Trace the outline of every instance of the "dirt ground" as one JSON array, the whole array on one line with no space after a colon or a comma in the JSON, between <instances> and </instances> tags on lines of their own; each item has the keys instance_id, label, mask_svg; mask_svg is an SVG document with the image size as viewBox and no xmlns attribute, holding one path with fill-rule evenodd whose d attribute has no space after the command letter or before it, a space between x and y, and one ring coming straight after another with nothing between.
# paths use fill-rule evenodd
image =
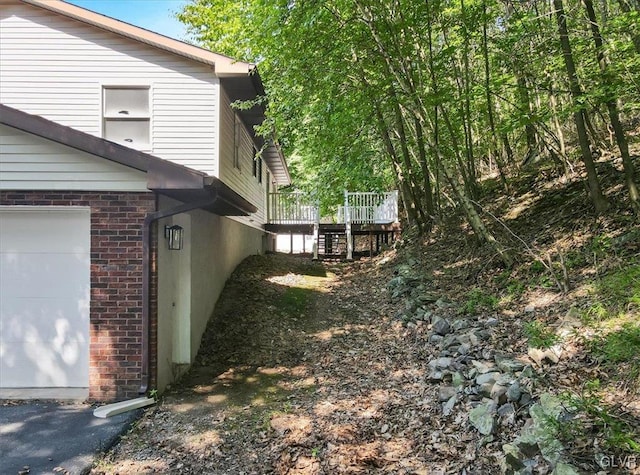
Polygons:
<instances>
[{"instance_id":1,"label":"dirt ground","mask_svg":"<svg viewBox=\"0 0 640 475\"><path fill-rule=\"evenodd\" d=\"M443 416L442 384L429 378L429 364L438 354L425 321L405 322L401 316L407 311L402 301L393 300L389 284L404 266L418 271L427 287L423 295L434 301L442 296L451 303L436 310L452 321L469 318L469 324L493 320L490 337L473 350L479 354L505 351L514 357L527 357L527 342L522 333L522 313L508 308L523 308L532 300L512 302L506 310L480 308L465 317L460 307L478 275L463 253L454 260L449 254L465 248L431 244L428 252L419 246L387 251L380 256L352 262L327 261L315 263L308 258L279 255L253 256L244 261L230 278L203 338L200 352L191 370L162 396L157 406L147 410L133 430L97 462L91 474L329 474L352 473L375 474L500 474L503 444L511 442L522 429L526 416L499 426L495 435L484 437L469 424L469 403L459 402L451 414ZM601 368L577 356L539 370L540 385L532 393L533 398L555 386L577 391L588 377L603 377ZM600 471L593 458L600 437L598 431L575 438L570 457L591 474ZM551 316L566 314L569 295L539 288L528 299L553 301L544 312ZM620 470L606 473L638 473Z\"/></svg>"},{"instance_id":2,"label":"dirt ground","mask_svg":"<svg viewBox=\"0 0 640 475\"><path fill-rule=\"evenodd\" d=\"M271 473L392 473L435 474L461 468L476 456L471 448L461 459L450 458L452 446L465 446L464 434L456 434L456 441L447 441L437 414L437 402L425 380L425 361L421 360L406 329L393 317L386 286L392 271L391 265L379 265L380 259L349 263L314 263L304 258L273 255L253 257L243 263L229 282L203 340L203 346L193 370L163 396L159 404L144 415L136 428L96 465L93 474L190 473L232 474Z\"/></svg>"}]
</instances>

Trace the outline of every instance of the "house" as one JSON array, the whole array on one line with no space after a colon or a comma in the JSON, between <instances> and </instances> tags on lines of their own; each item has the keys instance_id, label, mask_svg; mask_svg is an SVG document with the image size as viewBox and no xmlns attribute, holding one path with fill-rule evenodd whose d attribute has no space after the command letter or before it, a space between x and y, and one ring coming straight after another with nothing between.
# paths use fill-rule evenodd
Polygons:
<instances>
[{"instance_id":1,"label":"house","mask_svg":"<svg viewBox=\"0 0 640 475\"><path fill-rule=\"evenodd\" d=\"M265 95L256 67L56 0L0 0L0 303L0 398L68 398L107 401L131 398L152 389L161 390L186 370L196 357L202 334L225 282L238 263L250 254L262 253L273 245L273 236L265 231L267 194L290 182L286 162L276 142L255 135L253 127L264 119L264 110L259 104L248 110L236 110L231 103Z\"/></svg>"}]
</instances>

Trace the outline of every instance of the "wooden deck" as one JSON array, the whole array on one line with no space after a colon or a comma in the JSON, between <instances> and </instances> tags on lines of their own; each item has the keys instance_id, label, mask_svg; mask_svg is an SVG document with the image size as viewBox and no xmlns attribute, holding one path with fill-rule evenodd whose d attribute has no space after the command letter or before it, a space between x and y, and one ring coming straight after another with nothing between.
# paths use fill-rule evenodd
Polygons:
<instances>
[{"instance_id":1,"label":"wooden deck","mask_svg":"<svg viewBox=\"0 0 640 475\"><path fill-rule=\"evenodd\" d=\"M290 235L293 244L293 235L300 235L307 236L313 236L313 255L315 259L321 256L344 256L348 259L352 259L355 252L363 248L362 239L356 240L357 236L366 236L364 246L370 255L379 251L382 244L388 244L394 240L400 231L398 219L398 195L396 191L387 193L363 193L345 192L345 204L339 208L335 216L321 219L317 202L307 195L300 193L270 193L269 198L268 216L270 221L264 226L267 231L279 235Z\"/></svg>"}]
</instances>

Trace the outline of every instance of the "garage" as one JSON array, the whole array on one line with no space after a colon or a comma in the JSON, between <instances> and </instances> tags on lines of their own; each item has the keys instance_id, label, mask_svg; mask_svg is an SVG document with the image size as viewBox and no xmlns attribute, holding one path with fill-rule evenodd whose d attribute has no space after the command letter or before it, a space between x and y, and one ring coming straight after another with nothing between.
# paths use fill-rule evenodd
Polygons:
<instances>
[{"instance_id":1,"label":"garage","mask_svg":"<svg viewBox=\"0 0 640 475\"><path fill-rule=\"evenodd\" d=\"M29 388L33 390L33 397L63 397L75 391L78 397L86 396L89 384L89 318L90 296L90 209L86 207L56 207L0 206L0 396L10 397L12 389L20 388L22 395Z\"/></svg>"}]
</instances>

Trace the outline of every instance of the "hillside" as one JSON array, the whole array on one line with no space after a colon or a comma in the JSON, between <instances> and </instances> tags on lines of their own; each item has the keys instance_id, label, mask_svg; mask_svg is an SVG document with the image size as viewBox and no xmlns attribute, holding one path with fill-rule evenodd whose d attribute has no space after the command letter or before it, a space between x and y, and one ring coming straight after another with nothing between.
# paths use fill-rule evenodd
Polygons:
<instances>
[{"instance_id":1,"label":"hillside","mask_svg":"<svg viewBox=\"0 0 640 475\"><path fill-rule=\"evenodd\" d=\"M229 281L205 335L198 359L191 371L162 397L158 406L146 412L136 428L96 465L93 473L279 473L407 473L640 473L640 228L631 213L622 207L600 217L594 215L579 176L564 180L543 169L522 173L508 198L491 192L499 184L483 181L483 198L477 203L496 234L517 259L509 270L485 247L479 247L461 217L452 211L427 238L407 233L380 256L349 263L331 261L317 263L291 256L254 256L243 263ZM623 202L620 181L616 161L604 160L599 164L605 191L612 202Z\"/></svg>"}]
</instances>

